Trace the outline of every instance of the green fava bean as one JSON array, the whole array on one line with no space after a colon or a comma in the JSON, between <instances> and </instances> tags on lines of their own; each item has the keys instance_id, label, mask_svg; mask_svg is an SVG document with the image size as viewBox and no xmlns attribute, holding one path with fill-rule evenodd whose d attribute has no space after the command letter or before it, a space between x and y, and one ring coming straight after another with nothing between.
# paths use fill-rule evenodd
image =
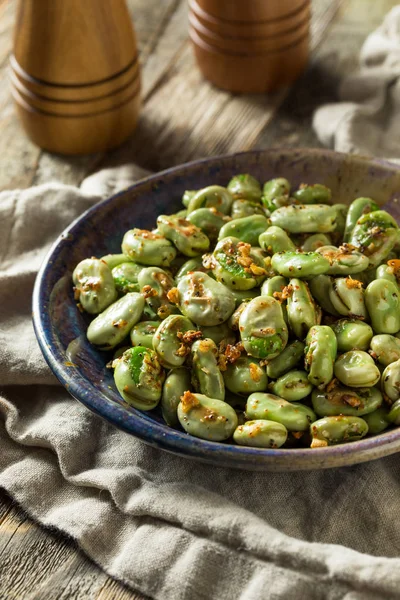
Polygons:
<instances>
[{"instance_id":1,"label":"green fava bean","mask_svg":"<svg viewBox=\"0 0 400 600\"><path fill-rule=\"evenodd\" d=\"M157 219L157 226L159 231L167 239L171 241L182 254L190 257L199 255L207 251L210 245L210 240L201 229L186 219L174 216L160 215Z\"/></svg>"},{"instance_id":2,"label":"green fava bean","mask_svg":"<svg viewBox=\"0 0 400 600\"><path fill-rule=\"evenodd\" d=\"M337 343L335 335L331 328L327 326L318 325L311 328L307 335L305 353L305 366L309 373L308 380L315 386L320 389L324 388L331 380L333 376L333 366L335 361L337 349Z\"/></svg>"},{"instance_id":3,"label":"green fava bean","mask_svg":"<svg viewBox=\"0 0 400 600\"><path fill-rule=\"evenodd\" d=\"M234 201L232 205L231 212L231 219L238 219L249 216L254 215L262 215L266 217L269 216L269 211L262 206L258 203L240 199Z\"/></svg>"},{"instance_id":4,"label":"green fava bean","mask_svg":"<svg viewBox=\"0 0 400 600\"><path fill-rule=\"evenodd\" d=\"M242 425L238 426L233 435L233 439L238 445L245 446L263 448L280 448L286 442L288 434L286 427L280 423L267 420L258 420L247 421Z\"/></svg>"},{"instance_id":5,"label":"green fava bean","mask_svg":"<svg viewBox=\"0 0 400 600\"><path fill-rule=\"evenodd\" d=\"M141 270L138 276L138 283L141 291L146 299L147 304L154 316L164 319L171 314L178 312L177 307L168 300L168 293L175 285L174 279L165 271L157 267L148 267Z\"/></svg>"},{"instance_id":6,"label":"green fava bean","mask_svg":"<svg viewBox=\"0 0 400 600\"><path fill-rule=\"evenodd\" d=\"M377 267L376 272L376 279L383 279L387 280L396 285L399 292L400 290L400 271L399 267L396 268L393 264L393 262L396 266L400 262L396 259L394 260L388 261L388 264L383 264Z\"/></svg>"},{"instance_id":7,"label":"green fava bean","mask_svg":"<svg viewBox=\"0 0 400 600\"><path fill-rule=\"evenodd\" d=\"M260 296L247 303L239 319L239 329L242 342L247 353L251 356L258 358L271 359L278 355L286 346L288 339L288 331L283 316L282 309L278 301L273 298L266 296Z\"/></svg>"},{"instance_id":8,"label":"green fava bean","mask_svg":"<svg viewBox=\"0 0 400 600\"><path fill-rule=\"evenodd\" d=\"M302 245L301 248L304 252L314 252L318 250L318 248L331 245L331 238L326 235L322 233L317 233L307 237L307 238Z\"/></svg>"},{"instance_id":9,"label":"green fava bean","mask_svg":"<svg viewBox=\"0 0 400 600\"><path fill-rule=\"evenodd\" d=\"M321 184L307 185L309 184L301 184L298 190L292 193L292 195L296 200L299 204L327 204L330 202L332 195L331 190L327 187Z\"/></svg>"},{"instance_id":10,"label":"green fava bean","mask_svg":"<svg viewBox=\"0 0 400 600\"><path fill-rule=\"evenodd\" d=\"M388 415L388 419L390 423L396 425L396 426L400 425L400 400L397 400L391 407Z\"/></svg>"},{"instance_id":11,"label":"green fava bean","mask_svg":"<svg viewBox=\"0 0 400 600\"><path fill-rule=\"evenodd\" d=\"M214 280L204 273L194 272L180 278L177 289L179 298L179 306L182 313L198 325L211 326L218 325L228 320L235 308L235 299L231 291L224 285Z\"/></svg>"},{"instance_id":12,"label":"green fava bean","mask_svg":"<svg viewBox=\"0 0 400 600\"><path fill-rule=\"evenodd\" d=\"M215 185L214 186L210 186L200 190L190 199L187 209L188 209L188 215L199 208L211 208L213 207L220 212L227 215L230 212L233 201L233 197L230 191L223 187Z\"/></svg>"},{"instance_id":13,"label":"green fava bean","mask_svg":"<svg viewBox=\"0 0 400 600\"><path fill-rule=\"evenodd\" d=\"M386 258L396 243L398 236L398 227L394 218L388 213L382 210L378 210L364 215L359 218L350 237L350 244L354 246L369 258L371 268L376 267Z\"/></svg>"},{"instance_id":14,"label":"green fava bean","mask_svg":"<svg viewBox=\"0 0 400 600\"><path fill-rule=\"evenodd\" d=\"M336 227L336 212L333 206L322 204L304 205L299 205L285 206L274 211L270 216L271 224L279 227L291 233L315 233L320 232L325 233L334 231Z\"/></svg>"},{"instance_id":15,"label":"green fava bean","mask_svg":"<svg viewBox=\"0 0 400 600\"><path fill-rule=\"evenodd\" d=\"M127 350L115 363L114 378L116 386L123 399L130 405L137 409L146 411L154 409L157 405L161 397L163 383L165 376L164 371L159 362L155 352L147 348L138 346Z\"/></svg>"},{"instance_id":16,"label":"green fava bean","mask_svg":"<svg viewBox=\"0 0 400 600\"><path fill-rule=\"evenodd\" d=\"M234 331L238 331L239 329L239 320L242 313L246 307L247 303L252 299L245 299L235 310L228 321L228 326ZM259 293L257 296L258 297Z\"/></svg>"},{"instance_id":17,"label":"green fava bean","mask_svg":"<svg viewBox=\"0 0 400 600\"><path fill-rule=\"evenodd\" d=\"M161 322L154 335L153 340L153 347L160 359L163 365L170 368L182 366L185 361L188 351L182 339L183 335L189 331L195 331L195 327L189 319L181 315L171 315Z\"/></svg>"},{"instance_id":18,"label":"green fava bean","mask_svg":"<svg viewBox=\"0 0 400 600\"><path fill-rule=\"evenodd\" d=\"M144 306L144 300L140 293L129 293L118 300L97 316L90 324L87 331L87 337L90 342L102 349L107 350L113 348L125 339L134 325L139 321L142 315Z\"/></svg>"},{"instance_id":19,"label":"green fava bean","mask_svg":"<svg viewBox=\"0 0 400 600\"><path fill-rule=\"evenodd\" d=\"M75 268L72 276L75 289L75 299L79 299L81 305L85 311L91 314L99 314L117 299L117 293L111 271L105 262L98 259L92 258L81 261Z\"/></svg>"},{"instance_id":20,"label":"green fava bean","mask_svg":"<svg viewBox=\"0 0 400 600\"><path fill-rule=\"evenodd\" d=\"M400 359L400 339L391 335L385 334L381 334L373 337L370 344L373 355L380 364L386 366Z\"/></svg>"},{"instance_id":21,"label":"green fava bean","mask_svg":"<svg viewBox=\"0 0 400 600\"><path fill-rule=\"evenodd\" d=\"M269 223L266 217L261 215L251 215L253 216L244 217L240 219L235 219L224 224L222 228L220 229L218 239L221 240L228 237L233 237L253 246L257 246L259 237L268 227Z\"/></svg>"},{"instance_id":22,"label":"green fava bean","mask_svg":"<svg viewBox=\"0 0 400 600\"><path fill-rule=\"evenodd\" d=\"M144 265L157 266L169 266L176 256L176 250L169 240L160 234L149 231L136 228L125 233L122 244L123 253L134 261Z\"/></svg>"},{"instance_id":23,"label":"green fava bean","mask_svg":"<svg viewBox=\"0 0 400 600\"><path fill-rule=\"evenodd\" d=\"M144 321L136 324L132 329L130 333L130 337L132 346L141 346L153 349L153 338L160 324L160 321Z\"/></svg>"},{"instance_id":24,"label":"green fava bean","mask_svg":"<svg viewBox=\"0 0 400 600\"><path fill-rule=\"evenodd\" d=\"M336 336L337 344L337 350L340 352L346 352L355 349L366 351L369 349L370 343L373 337L373 329L366 323L356 319L341 319L330 326Z\"/></svg>"},{"instance_id":25,"label":"green fava bean","mask_svg":"<svg viewBox=\"0 0 400 600\"><path fill-rule=\"evenodd\" d=\"M242 356L233 363L229 363L225 371L223 371L223 376L226 388L230 391L236 394L249 394L253 392L266 390L268 381L265 368L260 366L258 362L250 357L246 356Z\"/></svg>"},{"instance_id":26,"label":"green fava bean","mask_svg":"<svg viewBox=\"0 0 400 600\"><path fill-rule=\"evenodd\" d=\"M124 254L109 254L104 256L100 258L100 260L106 263L110 270L112 270L119 265L123 263L131 262L129 258Z\"/></svg>"},{"instance_id":27,"label":"green fava bean","mask_svg":"<svg viewBox=\"0 0 400 600\"><path fill-rule=\"evenodd\" d=\"M294 252L297 248L285 231L279 227L271 226L259 236L259 240L258 242L262 249L269 254L272 255L279 252Z\"/></svg>"},{"instance_id":28,"label":"green fava bean","mask_svg":"<svg viewBox=\"0 0 400 600\"><path fill-rule=\"evenodd\" d=\"M115 286L118 292L125 294L131 292L140 292L140 287L138 283L138 275L143 268L142 266L132 262L125 262L118 265L112 269L112 274Z\"/></svg>"},{"instance_id":29,"label":"green fava bean","mask_svg":"<svg viewBox=\"0 0 400 600\"><path fill-rule=\"evenodd\" d=\"M317 252L312 252L306 253L285 251L287 252L279 252L273 255L271 263L273 269L278 273L286 277L306 278L316 276L324 273L328 271L330 267L329 260Z\"/></svg>"},{"instance_id":30,"label":"green fava bean","mask_svg":"<svg viewBox=\"0 0 400 600\"><path fill-rule=\"evenodd\" d=\"M225 396L225 388L223 376L217 364L218 350L216 344L210 339L196 340L191 347L191 353L193 369L192 374L192 382L196 391L209 397L224 400Z\"/></svg>"},{"instance_id":31,"label":"green fava bean","mask_svg":"<svg viewBox=\"0 0 400 600\"><path fill-rule=\"evenodd\" d=\"M300 370L291 370L279 378L274 382L270 384L269 388L273 394L290 402L296 402L305 398L310 395L313 389L313 386L308 379L307 372Z\"/></svg>"},{"instance_id":32,"label":"green fava bean","mask_svg":"<svg viewBox=\"0 0 400 600\"><path fill-rule=\"evenodd\" d=\"M289 202L289 196L291 187L289 181L284 178L276 178L265 183L263 189L262 202L267 209L271 212L275 211L278 207L286 206Z\"/></svg>"},{"instance_id":33,"label":"green fava bean","mask_svg":"<svg viewBox=\"0 0 400 600\"><path fill-rule=\"evenodd\" d=\"M261 291L261 296L268 296L272 297L276 299L280 302L283 314L286 324L288 324L287 308L287 304L284 295L284 291L287 287L289 283L287 279L281 276L275 276L265 280L262 286Z\"/></svg>"},{"instance_id":34,"label":"green fava bean","mask_svg":"<svg viewBox=\"0 0 400 600\"><path fill-rule=\"evenodd\" d=\"M217 240L219 232L229 218L227 216L213 208L200 208L189 214L187 220L198 228L211 240Z\"/></svg>"},{"instance_id":35,"label":"green fava bean","mask_svg":"<svg viewBox=\"0 0 400 600\"><path fill-rule=\"evenodd\" d=\"M304 431L308 429L310 424L316 420L316 415L310 408L297 402L293 404L272 394L260 393L254 393L249 396L246 405L246 416L250 419L263 419L275 421L285 426L288 431Z\"/></svg>"},{"instance_id":36,"label":"green fava bean","mask_svg":"<svg viewBox=\"0 0 400 600\"><path fill-rule=\"evenodd\" d=\"M344 316L355 317L362 319L368 319L369 317L365 300L365 292L360 282L351 278L338 277L330 279L329 299L337 313Z\"/></svg>"},{"instance_id":37,"label":"green fava bean","mask_svg":"<svg viewBox=\"0 0 400 600\"><path fill-rule=\"evenodd\" d=\"M374 435L378 434L387 429L391 422L388 419L389 411L388 407L382 405L374 411L363 416L363 418L366 422L368 426L368 430L370 434Z\"/></svg>"},{"instance_id":38,"label":"green fava bean","mask_svg":"<svg viewBox=\"0 0 400 600\"><path fill-rule=\"evenodd\" d=\"M349 275L359 273L366 270L369 265L369 259L365 256L348 245L344 245L338 248L334 246L324 246L316 250L329 261L330 266L326 273L329 275Z\"/></svg>"},{"instance_id":39,"label":"green fava bean","mask_svg":"<svg viewBox=\"0 0 400 600\"><path fill-rule=\"evenodd\" d=\"M348 210L349 209L348 205L338 203L333 205L333 206L336 211L336 228L334 234L335 238L339 238L342 242L346 225L346 221ZM328 245L330 244L325 244Z\"/></svg>"},{"instance_id":40,"label":"green fava bean","mask_svg":"<svg viewBox=\"0 0 400 600\"><path fill-rule=\"evenodd\" d=\"M362 215L377 211L379 210L379 205L369 198L360 197L353 201L350 205L347 213L346 220L344 235L344 243L349 241L356 224L358 220Z\"/></svg>"},{"instance_id":41,"label":"green fava bean","mask_svg":"<svg viewBox=\"0 0 400 600\"><path fill-rule=\"evenodd\" d=\"M259 286L267 274L266 266L262 257L257 254L251 246L234 237L228 237L219 241L213 252L210 263L212 267L212 271L217 280L230 288L238 290L248 290Z\"/></svg>"},{"instance_id":42,"label":"green fava bean","mask_svg":"<svg viewBox=\"0 0 400 600\"><path fill-rule=\"evenodd\" d=\"M400 396L400 360L398 360L390 364L386 367L382 375L382 390L386 397L392 402L399 400Z\"/></svg>"},{"instance_id":43,"label":"green fava bean","mask_svg":"<svg viewBox=\"0 0 400 600\"><path fill-rule=\"evenodd\" d=\"M184 208L188 208L189 203L192 198L196 195L197 191L198 190L186 190L183 195L182 200L182 204L186 207Z\"/></svg>"},{"instance_id":44,"label":"green fava bean","mask_svg":"<svg viewBox=\"0 0 400 600\"><path fill-rule=\"evenodd\" d=\"M237 308L241 303L253 298L263 294L260 294L260 288L252 288L254 289L244 290L231 289L233 296L234 294L235 300L235 307Z\"/></svg>"},{"instance_id":45,"label":"green fava bean","mask_svg":"<svg viewBox=\"0 0 400 600\"><path fill-rule=\"evenodd\" d=\"M202 333L204 338L210 338L217 346L223 341L229 344L234 344L236 341L236 337L233 331L229 326L227 322L212 327L204 326L199 327Z\"/></svg>"},{"instance_id":46,"label":"green fava bean","mask_svg":"<svg viewBox=\"0 0 400 600\"><path fill-rule=\"evenodd\" d=\"M335 316L339 316L339 312L335 308L330 299L333 287L333 278L327 275L320 275L313 278L310 282L310 288L313 296L322 308L322 309L330 314Z\"/></svg>"},{"instance_id":47,"label":"green fava bean","mask_svg":"<svg viewBox=\"0 0 400 600\"><path fill-rule=\"evenodd\" d=\"M396 285L393 283L384 279L377 279L369 284L365 291L365 301L371 320L372 327L375 333L380 334L392 334L397 333L400 329L400 294Z\"/></svg>"},{"instance_id":48,"label":"green fava bean","mask_svg":"<svg viewBox=\"0 0 400 600\"><path fill-rule=\"evenodd\" d=\"M295 336L301 340L305 338L310 328L321 323L322 313L320 308L315 302L311 294L307 284L299 279L291 279L289 283L289 287L291 291L287 299L287 310L289 325Z\"/></svg>"},{"instance_id":49,"label":"green fava bean","mask_svg":"<svg viewBox=\"0 0 400 600\"><path fill-rule=\"evenodd\" d=\"M311 448L323 447L360 440L368 433L368 426L364 419L350 416L327 416L313 423L310 427L310 431L312 438Z\"/></svg>"},{"instance_id":50,"label":"green fava bean","mask_svg":"<svg viewBox=\"0 0 400 600\"><path fill-rule=\"evenodd\" d=\"M225 440L232 436L233 433L238 425L238 418L235 411L230 405L223 401L208 397L202 394L186 392L182 397L178 407L178 417L179 421L186 432L196 437L216 442Z\"/></svg>"},{"instance_id":51,"label":"green fava bean","mask_svg":"<svg viewBox=\"0 0 400 600\"><path fill-rule=\"evenodd\" d=\"M260 182L252 176L248 174L241 174L233 177L226 188L230 191L234 198L244 199L249 200L254 202L261 201L262 192Z\"/></svg>"},{"instance_id":52,"label":"green fava bean","mask_svg":"<svg viewBox=\"0 0 400 600\"><path fill-rule=\"evenodd\" d=\"M180 367L171 370L167 376L162 391L161 404L162 415L168 426L177 428L179 425L179 420L177 414L177 410L181 396L183 396L186 391L190 391L191 387L191 378L190 371L184 367Z\"/></svg>"},{"instance_id":53,"label":"green fava bean","mask_svg":"<svg viewBox=\"0 0 400 600\"><path fill-rule=\"evenodd\" d=\"M320 416L336 416L340 415L355 416L361 416L373 412L381 405L383 400L381 392L377 388L353 389L337 385L333 389L326 391L314 390L312 394L312 402L315 413Z\"/></svg>"},{"instance_id":54,"label":"green fava bean","mask_svg":"<svg viewBox=\"0 0 400 600\"><path fill-rule=\"evenodd\" d=\"M185 262L183 264L179 269L175 277L177 281L187 274L192 272L197 271L205 273L208 270L204 266L202 260L202 256L197 256L199 257L192 258Z\"/></svg>"},{"instance_id":55,"label":"green fava bean","mask_svg":"<svg viewBox=\"0 0 400 600\"><path fill-rule=\"evenodd\" d=\"M288 372L298 365L302 359L304 354L305 344L299 340L295 340L295 341L287 345L283 351L275 358L269 361L267 365L267 376L276 379Z\"/></svg>"},{"instance_id":56,"label":"green fava bean","mask_svg":"<svg viewBox=\"0 0 400 600\"><path fill-rule=\"evenodd\" d=\"M352 350L339 356L334 365L334 372L337 379L347 386L354 387L371 387L377 384L380 379L380 372L371 356L365 352L360 350Z\"/></svg>"}]
</instances>

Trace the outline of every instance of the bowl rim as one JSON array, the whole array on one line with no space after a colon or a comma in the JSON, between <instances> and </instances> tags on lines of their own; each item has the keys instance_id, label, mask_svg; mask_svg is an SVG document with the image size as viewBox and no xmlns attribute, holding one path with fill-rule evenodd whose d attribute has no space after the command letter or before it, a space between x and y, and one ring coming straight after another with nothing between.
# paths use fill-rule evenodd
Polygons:
<instances>
[{"instance_id":1,"label":"bowl rim","mask_svg":"<svg viewBox=\"0 0 400 600\"><path fill-rule=\"evenodd\" d=\"M45 257L35 280L32 302L34 331L45 360L56 377L73 397L107 421L151 445L181 456L215 464L214 455L218 456L222 465L250 470L306 470L356 464L396 452L400 449L400 428L354 442L321 448L271 449L248 447L200 439L143 417L141 411L127 411L124 406L105 400L89 381L82 376L77 377L65 363L66 357L59 349L51 332L51 316L47 309L49 296L46 284L54 262L61 250L63 242L87 218L120 197L146 186L153 185L162 178L183 174L188 169L226 160L234 160L242 156L267 156L272 152L278 152L292 159L301 156L323 155L329 158L345 157L354 161L400 174L400 166L387 160L315 148L274 148L225 154L196 160L169 168L141 179L127 188L95 204L79 216L58 236ZM382 454L376 451L384 446L386 450ZM116 422L116 411L122 418ZM310 462L311 457L319 460ZM81 381L86 384L82 388Z\"/></svg>"}]
</instances>

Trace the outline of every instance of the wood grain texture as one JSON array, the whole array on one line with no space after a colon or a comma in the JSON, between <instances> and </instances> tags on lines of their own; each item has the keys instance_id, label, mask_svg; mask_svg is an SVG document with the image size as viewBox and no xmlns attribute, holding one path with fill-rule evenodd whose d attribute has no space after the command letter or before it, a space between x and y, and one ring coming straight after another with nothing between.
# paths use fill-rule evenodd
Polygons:
<instances>
[{"instance_id":1,"label":"wood grain texture","mask_svg":"<svg viewBox=\"0 0 400 600\"><path fill-rule=\"evenodd\" d=\"M192 54L187 41L187 10L185 0L128 0L134 18L142 58L145 103L138 132L124 147L107 155L107 162L99 155L68 159L40 152L26 140L13 114L4 79L4 71L11 46L14 6L13 0L0 0L0 71L3 76L0 85L0 187L22 187L55 179L77 185L87 174L103 164L124 162L127 156L148 168L159 168L201 156L270 145L315 146L317 142L310 126L313 109L322 102L335 100L337 84L340 78L356 67L359 49L365 36L379 24L384 13L396 4L396 0L315 0L312 25L314 54L309 70L292 89L268 96L235 96L217 90L204 81L195 68ZM66 537L38 526L4 493L0 493L0 600L143 600L143 596L130 590L110 578L95 565Z\"/></svg>"}]
</instances>

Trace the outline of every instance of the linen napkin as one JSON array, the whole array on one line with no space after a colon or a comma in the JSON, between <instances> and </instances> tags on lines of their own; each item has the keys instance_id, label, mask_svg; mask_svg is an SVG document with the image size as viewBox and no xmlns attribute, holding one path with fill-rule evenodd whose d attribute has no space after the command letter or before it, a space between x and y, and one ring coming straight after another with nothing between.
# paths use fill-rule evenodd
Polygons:
<instances>
[{"instance_id":1,"label":"linen napkin","mask_svg":"<svg viewBox=\"0 0 400 600\"><path fill-rule=\"evenodd\" d=\"M322 106L314 113L313 126L321 143L343 152L352 152L383 157L396 162L400 159L400 5L396 5L385 17L381 26L367 38L360 52L359 71L343 79L339 91L340 102Z\"/></svg>"}]
</instances>

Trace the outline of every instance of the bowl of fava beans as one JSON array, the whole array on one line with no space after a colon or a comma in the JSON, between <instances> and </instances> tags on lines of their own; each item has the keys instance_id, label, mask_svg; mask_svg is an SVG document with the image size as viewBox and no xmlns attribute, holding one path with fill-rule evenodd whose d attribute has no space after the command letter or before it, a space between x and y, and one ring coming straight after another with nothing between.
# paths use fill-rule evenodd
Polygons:
<instances>
[{"instance_id":1,"label":"bowl of fava beans","mask_svg":"<svg viewBox=\"0 0 400 600\"><path fill-rule=\"evenodd\" d=\"M254 470L307 470L348 465L375 459L400 450L400 212L400 167L383 161L314 149L274 149L248 152L192 162L151 176L88 210L57 239L39 273L35 286L33 306L35 332L46 360L58 379L78 401L116 426L154 446L182 456L222 466Z\"/></svg>"}]
</instances>

